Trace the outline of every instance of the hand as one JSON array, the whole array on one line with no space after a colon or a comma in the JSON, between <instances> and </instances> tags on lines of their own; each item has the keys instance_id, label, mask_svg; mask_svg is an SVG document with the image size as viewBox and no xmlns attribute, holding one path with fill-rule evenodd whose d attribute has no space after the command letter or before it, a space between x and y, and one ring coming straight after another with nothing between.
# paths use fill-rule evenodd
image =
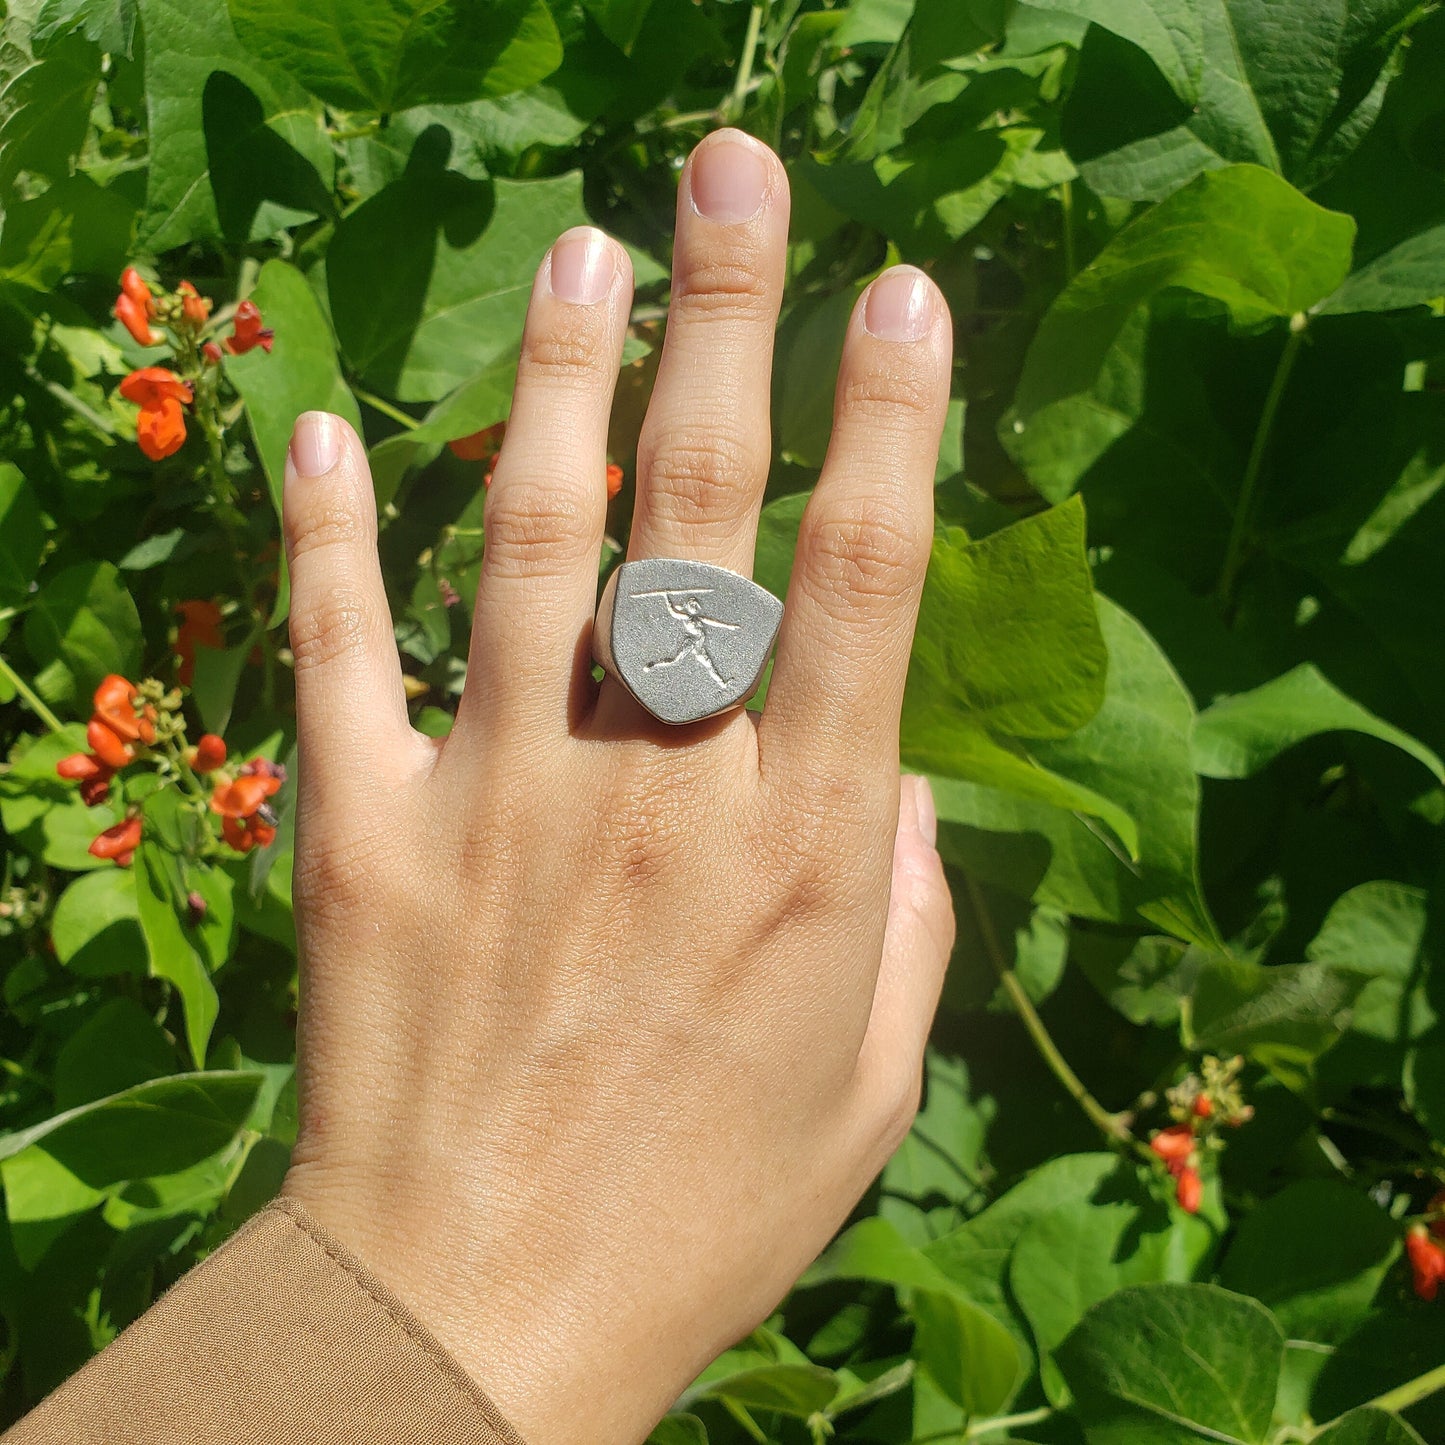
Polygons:
<instances>
[{"instance_id":1,"label":"hand","mask_svg":"<svg viewBox=\"0 0 1445 1445\"><path fill-rule=\"evenodd\" d=\"M852 316L841 364L832 447L803 521L766 708L674 729L652 721L615 681L592 682L588 650L604 521L607 418L633 291L627 254L597 230L564 234L542 262L530 302L509 428L490 490L467 685L452 736L438 744L410 729L376 547L373 495L362 445L338 418L309 413L297 422L284 489L300 758L295 894L302 960L300 1135L285 1187L394 1288L533 1444L640 1441L700 1368L764 1318L835 1231L906 1132L918 1105L923 1049L954 933L926 784L898 776L898 723L907 661L933 529L932 480L948 390L951 327L943 299L923 273L900 266L875 279ZM641 439L630 557L677 556L749 571L770 452L768 375L784 270L789 191L782 165L758 141L724 130L701 143L681 175L672 300L664 353Z\"/></svg>"}]
</instances>

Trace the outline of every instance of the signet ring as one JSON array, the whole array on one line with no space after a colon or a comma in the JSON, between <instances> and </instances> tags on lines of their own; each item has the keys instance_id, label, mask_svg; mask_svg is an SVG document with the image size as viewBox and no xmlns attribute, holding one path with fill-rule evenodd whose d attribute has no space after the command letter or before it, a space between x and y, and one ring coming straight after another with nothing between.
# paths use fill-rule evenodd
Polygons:
<instances>
[{"instance_id":1,"label":"signet ring","mask_svg":"<svg viewBox=\"0 0 1445 1445\"><path fill-rule=\"evenodd\" d=\"M716 565L671 557L626 561L609 577L597 610L592 642L593 658L653 716L664 723L680 725L705 719L745 703L756 692L779 629L784 606L777 597L746 577Z\"/></svg>"}]
</instances>

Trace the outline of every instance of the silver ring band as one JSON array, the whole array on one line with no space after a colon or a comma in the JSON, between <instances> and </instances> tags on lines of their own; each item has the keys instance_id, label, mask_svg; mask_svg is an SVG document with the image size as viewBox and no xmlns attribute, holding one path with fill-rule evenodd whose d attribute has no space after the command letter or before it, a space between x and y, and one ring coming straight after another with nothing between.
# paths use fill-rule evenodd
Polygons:
<instances>
[{"instance_id":1,"label":"silver ring band","mask_svg":"<svg viewBox=\"0 0 1445 1445\"><path fill-rule=\"evenodd\" d=\"M772 593L738 573L711 564L680 559L660 558L626 562L614 571L602 594L595 620L592 646L594 659L656 719L675 726L701 720L744 704L756 692L779 629L784 605Z\"/></svg>"}]
</instances>

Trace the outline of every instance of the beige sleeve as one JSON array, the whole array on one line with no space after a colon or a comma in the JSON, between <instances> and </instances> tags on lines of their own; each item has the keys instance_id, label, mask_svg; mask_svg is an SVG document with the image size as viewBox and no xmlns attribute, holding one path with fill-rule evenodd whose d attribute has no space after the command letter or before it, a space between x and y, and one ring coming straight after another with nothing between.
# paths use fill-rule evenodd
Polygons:
<instances>
[{"instance_id":1,"label":"beige sleeve","mask_svg":"<svg viewBox=\"0 0 1445 1445\"><path fill-rule=\"evenodd\" d=\"M6 1445L360 1445L522 1445L521 1439L483 1393L399 1301L297 1203L283 1197L268 1205L168 1291L151 1309L2 1437Z\"/></svg>"}]
</instances>

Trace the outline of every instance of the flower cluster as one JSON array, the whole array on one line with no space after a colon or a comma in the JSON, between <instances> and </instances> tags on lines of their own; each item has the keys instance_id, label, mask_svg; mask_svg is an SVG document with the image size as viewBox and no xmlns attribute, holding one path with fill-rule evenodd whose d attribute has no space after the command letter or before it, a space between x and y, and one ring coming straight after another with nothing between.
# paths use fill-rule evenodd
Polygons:
<instances>
[{"instance_id":1,"label":"flower cluster","mask_svg":"<svg viewBox=\"0 0 1445 1445\"><path fill-rule=\"evenodd\" d=\"M186 438L186 410L198 402L198 387L207 366L220 363L224 354L241 355L258 346L270 353L274 338L272 329L264 327L261 312L252 300L241 301L231 315L231 333L219 342L204 337L211 322L212 300L202 297L190 280L182 280L174 292L156 293L134 266L127 266L120 277L121 292L112 310L139 345L147 347L163 345L168 332L175 353L172 367L146 366L133 371L121 382L120 394L140 408L137 420L137 443L148 458L159 461L179 450ZM214 403L213 385L207 389L207 398ZM213 415L208 424L213 428L219 425Z\"/></svg>"},{"instance_id":2,"label":"flower cluster","mask_svg":"<svg viewBox=\"0 0 1445 1445\"><path fill-rule=\"evenodd\" d=\"M153 678L138 685L117 674L108 674L93 693L93 711L85 732L89 751L69 755L58 762L55 770L61 778L79 782L82 799L89 807L103 804L110 798L112 779L133 763L153 761L164 771L185 727L180 715L181 696L178 690L167 691ZM142 824L138 812L131 809L122 820L99 833L87 849L94 856L128 867L141 840ZM207 736L201 744L219 744L221 740Z\"/></svg>"},{"instance_id":3,"label":"flower cluster","mask_svg":"<svg viewBox=\"0 0 1445 1445\"><path fill-rule=\"evenodd\" d=\"M1226 1060L1206 1055L1202 1065L1202 1077L1193 1073L1167 1093L1173 1123L1153 1134L1148 1145L1174 1180L1177 1203L1188 1213L1197 1213L1203 1201L1203 1178L1200 1167L1203 1154L1224 1148L1218 1133L1220 1126L1236 1128L1253 1118L1253 1107L1245 1103L1238 1080L1244 1064L1242 1056Z\"/></svg>"},{"instance_id":4,"label":"flower cluster","mask_svg":"<svg viewBox=\"0 0 1445 1445\"><path fill-rule=\"evenodd\" d=\"M505 431L505 422L499 422L489 427L448 442L448 447L459 459L467 461L486 460L486 467L483 476L484 486L490 486L499 456L499 450ZM624 468L614 463L607 463L605 471L606 496L610 499L615 498L621 490L625 477Z\"/></svg>"},{"instance_id":5,"label":"flower cluster","mask_svg":"<svg viewBox=\"0 0 1445 1445\"><path fill-rule=\"evenodd\" d=\"M222 818L221 830L224 840L239 852L246 853L255 847L266 847L275 838L277 819L269 801L285 782L286 774L284 767L263 758L256 758L245 764L234 779L223 776L212 792L209 807Z\"/></svg>"}]
</instances>

